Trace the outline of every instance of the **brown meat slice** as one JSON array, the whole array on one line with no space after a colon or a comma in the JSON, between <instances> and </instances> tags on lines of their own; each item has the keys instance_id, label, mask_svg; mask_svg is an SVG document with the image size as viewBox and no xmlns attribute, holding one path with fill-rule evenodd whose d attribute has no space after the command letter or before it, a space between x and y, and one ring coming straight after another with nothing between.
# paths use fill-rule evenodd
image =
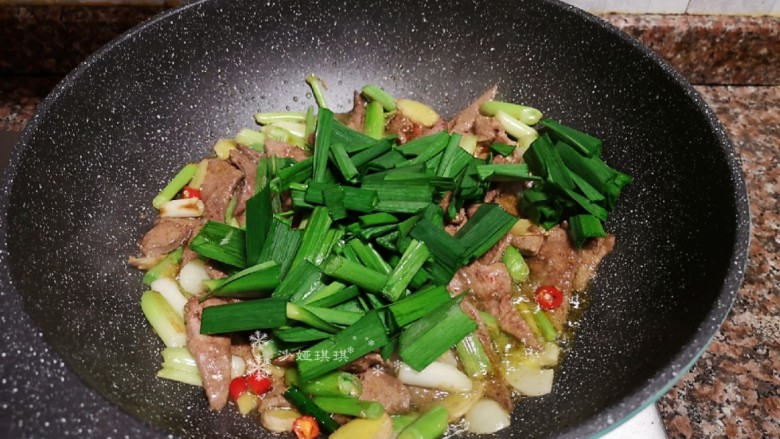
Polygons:
<instances>
[{"instance_id":1,"label":"brown meat slice","mask_svg":"<svg viewBox=\"0 0 780 439\"><path fill-rule=\"evenodd\" d=\"M144 235L139 244L143 256L148 257L152 257L166 254L187 243L192 236L194 236L193 232L200 227L201 223L200 219L184 218L159 218L151 229Z\"/></svg>"},{"instance_id":2,"label":"brown meat slice","mask_svg":"<svg viewBox=\"0 0 780 439\"><path fill-rule=\"evenodd\" d=\"M185 304L184 317L187 330L187 347L194 358L200 374L205 392L208 398L210 409L219 410L227 404L231 376L231 339L226 336L217 336L200 334L202 311L205 307L224 304L224 300L212 298L208 299L201 303L194 296Z\"/></svg>"},{"instance_id":3,"label":"brown meat slice","mask_svg":"<svg viewBox=\"0 0 780 439\"><path fill-rule=\"evenodd\" d=\"M390 367L390 362L384 360L379 352L371 352L361 357L360 357L345 365L340 367L340 369L346 371L354 373L361 373L377 367Z\"/></svg>"},{"instance_id":4,"label":"brown meat slice","mask_svg":"<svg viewBox=\"0 0 780 439\"><path fill-rule=\"evenodd\" d=\"M302 148L272 139L267 139L264 144L266 156L275 156L285 158L291 158L297 161L301 161L307 158L307 154Z\"/></svg>"},{"instance_id":5,"label":"brown meat slice","mask_svg":"<svg viewBox=\"0 0 780 439\"><path fill-rule=\"evenodd\" d=\"M510 414L513 412L514 408L511 392L508 385L503 378L500 372L494 374L490 379L486 381L485 396L496 401Z\"/></svg>"},{"instance_id":6,"label":"brown meat slice","mask_svg":"<svg viewBox=\"0 0 780 439\"><path fill-rule=\"evenodd\" d=\"M596 270L602 259L614 249L615 241L614 235L608 235L603 238L598 238L591 240L579 251L581 258L581 263L577 269L572 284L574 291L584 291L597 271Z\"/></svg>"},{"instance_id":7,"label":"brown meat slice","mask_svg":"<svg viewBox=\"0 0 780 439\"><path fill-rule=\"evenodd\" d=\"M160 254L162 255L137 257L131 256L129 257L128 262L131 265L139 269L144 270L148 270L156 265L165 258L165 254Z\"/></svg>"},{"instance_id":8,"label":"brown meat slice","mask_svg":"<svg viewBox=\"0 0 780 439\"><path fill-rule=\"evenodd\" d=\"M493 315L497 318L500 328L505 332L513 336L530 348L535 349L539 348L539 344L536 338L512 302L512 281L505 265L500 262L486 265L476 261L458 271L448 286L451 292L458 293L470 288L470 293L479 307Z\"/></svg>"},{"instance_id":9,"label":"brown meat slice","mask_svg":"<svg viewBox=\"0 0 780 439\"><path fill-rule=\"evenodd\" d=\"M370 369L360 374L359 376L362 386L362 392L359 399L366 401L377 401L382 403L387 413L393 415L408 412L410 405L410 395L408 390L404 384L397 378L385 372L381 369Z\"/></svg>"},{"instance_id":10,"label":"brown meat slice","mask_svg":"<svg viewBox=\"0 0 780 439\"><path fill-rule=\"evenodd\" d=\"M353 108L348 114L345 124L348 127L359 132L363 132L365 120L365 101L362 97L360 92L356 91L355 90L353 100Z\"/></svg>"},{"instance_id":11,"label":"brown meat slice","mask_svg":"<svg viewBox=\"0 0 780 439\"><path fill-rule=\"evenodd\" d=\"M491 144L495 142L497 137L499 137L499 133L503 133L506 136L503 128L499 121L492 117L488 117L479 115L475 119L473 125L473 130L478 142L484 142L487 144Z\"/></svg>"},{"instance_id":12,"label":"brown meat slice","mask_svg":"<svg viewBox=\"0 0 780 439\"><path fill-rule=\"evenodd\" d=\"M495 98L497 91L497 85L494 86L485 91L484 93L452 119L449 123L449 129L450 133L454 133L467 134L471 132L476 120L480 115L479 108L483 103Z\"/></svg>"},{"instance_id":13,"label":"brown meat slice","mask_svg":"<svg viewBox=\"0 0 780 439\"><path fill-rule=\"evenodd\" d=\"M428 128L424 128L423 131L422 136L426 136L438 133L447 129L447 122L445 118L440 117L438 121L432 126Z\"/></svg>"},{"instance_id":14,"label":"brown meat slice","mask_svg":"<svg viewBox=\"0 0 780 439\"><path fill-rule=\"evenodd\" d=\"M242 173L228 162L224 160L216 159L208 159L206 175L200 189L202 200L204 204L204 212L203 217L208 220L224 222L226 210L237 186L243 177Z\"/></svg>"},{"instance_id":15,"label":"brown meat slice","mask_svg":"<svg viewBox=\"0 0 780 439\"><path fill-rule=\"evenodd\" d=\"M601 260L614 246L614 236L593 239L582 249L576 249L564 228L557 226L550 230L536 255L527 259L532 281L540 285L553 285L564 293L564 299L560 307L550 312L551 321L560 332L568 315L572 295L585 289Z\"/></svg>"},{"instance_id":16,"label":"brown meat slice","mask_svg":"<svg viewBox=\"0 0 780 439\"><path fill-rule=\"evenodd\" d=\"M400 113L396 113L389 121L386 128L386 134L396 134L398 143L402 145L413 139L415 136L415 124L413 123L407 118Z\"/></svg>"},{"instance_id":17,"label":"brown meat slice","mask_svg":"<svg viewBox=\"0 0 780 439\"><path fill-rule=\"evenodd\" d=\"M541 248L545 240L544 234L532 234L530 235L512 235L512 245L520 251L523 256L533 256L537 254Z\"/></svg>"},{"instance_id":18,"label":"brown meat slice","mask_svg":"<svg viewBox=\"0 0 780 439\"><path fill-rule=\"evenodd\" d=\"M237 218L245 212L247 200L255 194L257 167L260 156L260 153L240 144L237 149L230 151L229 161L234 164L243 174L243 183L239 193L239 196L234 213Z\"/></svg>"}]
</instances>

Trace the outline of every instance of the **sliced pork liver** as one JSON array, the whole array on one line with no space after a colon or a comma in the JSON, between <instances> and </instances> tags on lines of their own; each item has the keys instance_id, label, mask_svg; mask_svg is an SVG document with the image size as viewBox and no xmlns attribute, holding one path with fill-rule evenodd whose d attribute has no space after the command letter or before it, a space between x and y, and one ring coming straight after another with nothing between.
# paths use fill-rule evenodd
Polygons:
<instances>
[{"instance_id":1,"label":"sliced pork liver","mask_svg":"<svg viewBox=\"0 0 780 439\"><path fill-rule=\"evenodd\" d=\"M570 239L566 230L560 226L556 226L549 231L535 256L527 259L532 282L542 285L551 285L556 287L564 293L564 300L560 307L550 312L551 320L558 330L562 329L568 315L572 293L583 291L587 286L602 258L611 251L614 246L614 236L593 239L582 249L577 249Z\"/></svg>"},{"instance_id":2,"label":"sliced pork liver","mask_svg":"<svg viewBox=\"0 0 780 439\"><path fill-rule=\"evenodd\" d=\"M231 339L227 336L200 335L201 320L203 309L207 307L227 303L220 299L210 298L199 304L198 299L193 297L185 304L184 317L188 335L187 347L194 358L202 379L204 389L209 401L209 405L212 410L219 410L227 404L231 376Z\"/></svg>"},{"instance_id":3,"label":"sliced pork liver","mask_svg":"<svg viewBox=\"0 0 780 439\"><path fill-rule=\"evenodd\" d=\"M449 131L452 133L468 134L472 132L476 120L480 115L479 108L483 103L495 98L497 91L497 86L493 86L487 90L479 97L467 107L464 109L449 122Z\"/></svg>"},{"instance_id":4,"label":"sliced pork liver","mask_svg":"<svg viewBox=\"0 0 780 439\"><path fill-rule=\"evenodd\" d=\"M500 262L486 265L476 261L457 272L448 286L449 290L457 294L469 290L471 295L478 306L496 317L502 330L518 339L530 348L537 349L539 345L531 330L522 318L512 302L512 281L505 265Z\"/></svg>"},{"instance_id":5,"label":"sliced pork liver","mask_svg":"<svg viewBox=\"0 0 780 439\"><path fill-rule=\"evenodd\" d=\"M399 379L391 375L380 369L370 369L358 375L362 384L362 392L359 399L367 401L377 401L383 404L386 412L392 415L408 412L410 405L410 395L408 390Z\"/></svg>"},{"instance_id":6,"label":"sliced pork liver","mask_svg":"<svg viewBox=\"0 0 780 439\"><path fill-rule=\"evenodd\" d=\"M307 158L307 154L302 148L279 141L271 139L267 139L265 142L265 156L275 156L285 158L291 158L297 161L301 161Z\"/></svg>"},{"instance_id":7,"label":"sliced pork liver","mask_svg":"<svg viewBox=\"0 0 780 439\"><path fill-rule=\"evenodd\" d=\"M237 186L243 177L242 173L228 162L224 160L216 159L208 159L207 172L200 189L202 200L204 204L204 212L203 217L208 220L212 220L221 222L225 222L225 212Z\"/></svg>"},{"instance_id":8,"label":"sliced pork liver","mask_svg":"<svg viewBox=\"0 0 780 439\"><path fill-rule=\"evenodd\" d=\"M181 218L159 218L153 227L144 236L139 243L142 254L147 257L152 257L166 254L187 243L200 227L202 223L201 219Z\"/></svg>"},{"instance_id":9,"label":"sliced pork liver","mask_svg":"<svg viewBox=\"0 0 780 439\"><path fill-rule=\"evenodd\" d=\"M238 168L243 175L243 182L240 190L237 204L234 213L236 217L240 217L245 212L247 200L255 194L257 167L260 156L260 153L249 148L239 145L237 149L230 151L229 161Z\"/></svg>"}]
</instances>

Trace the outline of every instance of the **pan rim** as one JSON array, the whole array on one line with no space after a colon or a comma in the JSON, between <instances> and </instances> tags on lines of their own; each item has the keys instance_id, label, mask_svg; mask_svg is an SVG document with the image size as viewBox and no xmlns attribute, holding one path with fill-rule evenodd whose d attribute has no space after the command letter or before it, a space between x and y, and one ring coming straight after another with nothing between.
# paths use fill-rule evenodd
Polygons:
<instances>
[{"instance_id":1,"label":"pan rim","mask_svg":"<svg viewBox=\"0 0 780 439\"><path fill-rule=\"evenodd\" d=\"M698 92L671 65L650 49L600 18L558 0L539 0L542 2L576 15L608 32L629 45L661 68L674 85L680 89L704 117L717 140L718 146L728 165L730 182L734 188L735 232L729 267L725 274L717 299L696 332L682 348L656 375L614 404L563 433L558 437L570 437L599 436L612 430L668 392L704 353L728 315L744 278L747 263L752 224L749 207L747 189L739 158L734 147L717 117ZM188 9L219 0L198 0L189 4L162 12L120 35L92 54L64 77L38 107L35 115L28 122L12 152L10 162L2 177L2 193L0 197L0 266L0 283L8 285L10 294L18 294L24 298L15 286L15 282L10 272L10 255L8 251L8 220L10 199L20 162L28 152L31 140L53 105L67 88L77 81L95 62L115 50L119 50L123 44L141 32ZM71 368L83 383L87 385L84 376ZM49 344L57 355L62 356L59 348ZM149 425L145 420L132 416L136 421ZM109 399L96 391L103 399ZM128 413L122 406L116 406ZM159 427L153 426L158 431L162 432Z\"/></svg>"}]
</instances>

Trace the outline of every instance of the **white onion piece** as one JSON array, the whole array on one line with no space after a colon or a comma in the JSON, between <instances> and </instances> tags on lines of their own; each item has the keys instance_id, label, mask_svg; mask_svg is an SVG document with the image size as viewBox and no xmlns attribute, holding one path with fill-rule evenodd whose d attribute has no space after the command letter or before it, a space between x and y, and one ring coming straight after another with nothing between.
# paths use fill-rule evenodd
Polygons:
<instances>
[{"instance_id":1,"label":"white onion piece","mask_svg":"<svg viewBox=\"0 0 780 439\"><path fill-rule=\"evenodd\" d=\"M159 292L168 303L179 316L183 317L185 303L186 305L187 300L181 292L178 285L175 280L169 277L164 277L154 281L149 287L153 290Z\"/></svg>"},{"instance_id":2,"label":"white onion piece","mask_svg":"<svg viewBox=\"0 0 780 439\"><path fill-rule=\"evenodd\" d=\"M465 418L468 424L468 431L478 434L490 434L510 426L510 416L497 402L491 399L482 399L472 406L470 410L466 413Z\"/></svg>"},{"instance_id":3,"label":"white onion piece","mask_svg":"<svg viewBox=\"0 0 780 439\"><path fill-rule=\"evenodd\" d=\"M528 396L541 396L550 393L552 389L554 373L552 369L541 369L527 366L523 364L518 364L508 369L505 373L506 381L522 394Z\"/></svg>"},{"instance_id":4,"label":"white onion piece","mask_svg":"<svg viewBox=\"0 0 780 439\"><path fill-rule=\"evenodd\" d=\"M182 199L177 199L166 202L161 206L159 211L161 217L199 217L203 215L204 209L204 205L202 201L196 198L186 198Z\"/></svg>"},{"instance_id":5,"label":"white onion piece","mask_svg":"<svg viewBox=\"0 0 780 439\"><path fill-rule=\"evenodd\" d=\"M231 379L238 377L244 376L246 369L246 364L245 360L241 357L236 355L232 355L231 362Z\"/></svg>"},{"instance_id":6,"label":"white onion piece","mask_svg":"<svg viewBox=\"0 0 780 439\"><path fill-rule=\"evenodd\" d=\"M260 417L261 423L265 428L274 433L278 433L291 432L293 428L293 422L302 415L295 410L289 409L272 408L272 409L260 412Z\"/></svg>"},{"instance_id":7,"label":"white onion piece","mask_svg":"<svg viewBox=\"0 0 780 439\"><path fill-rule=\"evenodd\" d=\"M471 380L462 372L455 367L448 364L436 361L431 364L421 371L416 371L404 363L401 364L398 370L398 377L400 381L406 384L452 392L468 392L472 390L473 384Z\"/></svg>"},{"instance_id":8,"label":"white onion piece","mask_svg":"<svg viewBox=\"0 0 780 439\"><path fill-rule=\"evenodd\" d=\"M447 364L457 368L458 364L458 361L455 355L451 349L446 351L435 361Z\"/></svg>"},{"instance_id":9,"label":"white onion piece","mask_svg":"<svg viewBox=\"0 0 780 439\"><path fill-rule=\"evenodd\" d=\"M179 273L179 284L183 290L193 296L198 296L203 292L204 288L203 281L211 279L210 278L206 270L204 261L198 259L194 259L183 266Z\"/></svg>"},{"instance_id":10,"label":"white onion piece","mask_svg":"<svg viewBox=\"0 0 780 439\"><path fill-rule=\"evenodd\" d=\"M537 362L542 366L554 366L558 364L559 360L560 353L560 349L557 344L549 342L551 343L545 343L543 350L539 354Z\"/></svg>"}]
</instances>

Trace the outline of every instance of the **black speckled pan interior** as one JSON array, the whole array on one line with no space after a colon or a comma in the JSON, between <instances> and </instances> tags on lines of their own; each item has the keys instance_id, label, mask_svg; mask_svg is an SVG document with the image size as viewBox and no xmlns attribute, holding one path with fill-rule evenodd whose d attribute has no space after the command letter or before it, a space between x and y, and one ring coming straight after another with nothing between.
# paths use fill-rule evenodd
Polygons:
<instances>
[{"instance_id":1,"label":"black speckled pan interior","mask_svg":"<svg viewBox=\"0 0 780 439\"><path fill-rule=\"evenodd\" d=\"M312 71L327 81L330 105L341 112L349 108L353 90L370 81L381 85L396 97L414 97L450 116L491 84L499 83L501 98L538 107L551 116L604 138L606 161L635 177L607 225L619 243L600 269L573 348L561 367L552 395L520 402L511 427L495 437L583 437L611 427L664 393L700 355L724 319L742 279L749 233L746 193L738 162L720 124L692 88L663 61L599 20L555 1L341 2L218 0L199 2L155 18L114 41L72 72L44 103L24 133L5 180L3 269L47 340L82 379L113 403L165 433L186 437L269 437L253 419L243 419L232 410L212 414L200 389L156 379L161 345L140 314L141 274L127 266L127 256L136 253L136 242L156 216L150 201L180 166L210 153L213 142L253 123L254 111L300 109L313 102L302 79Z\"/></svg>"}]
</instances>

